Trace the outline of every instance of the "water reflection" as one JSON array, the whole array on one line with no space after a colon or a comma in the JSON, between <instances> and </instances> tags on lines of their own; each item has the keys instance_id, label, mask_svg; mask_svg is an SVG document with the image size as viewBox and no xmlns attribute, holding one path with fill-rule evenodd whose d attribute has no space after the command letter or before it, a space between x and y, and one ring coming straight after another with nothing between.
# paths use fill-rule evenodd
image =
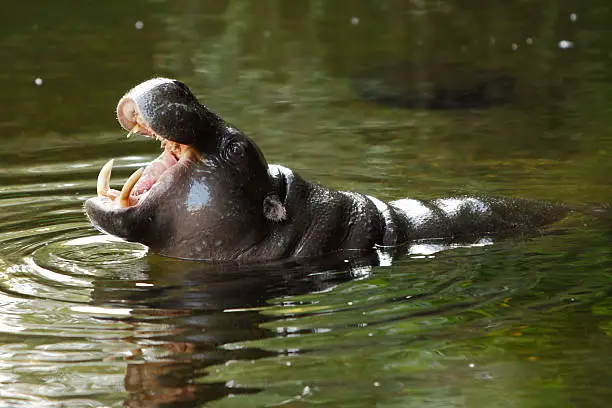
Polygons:
<instances>
[{"instance_id":1,"label":"water reflection","mask_svg":"<svg viewBox=\"0 0 612 408\"><path fill-rule=\"evenodd\" d=\"M245 406L318 404L336 406L565 406L604 406L610 398L608 367L612 318L609 285L612 270L608 227L580 217L564 222L552 234L442 251L431 242L400 249L405 256L391 263L394 253L367 254L372 258L327 260L320 265L281 264L239 268L173 261L148 254L143 247L102 237L87 223L80 205L95 192L96 172L109 158L117 157L114 177L121 179L157 155L156 147L138 138L125 139L114 120L113 108L120 94L149 76L161 75L183 79L214 109L255 138L270 163L283 163L311 179L334 187L356 190L384 199L441 197L453 193L506 195L574 202L608 202L612 194L608 64L610 7L604 1L534 3L520 2L266 1L135 1L123 5L63 2L5 3L0 33L0 55L5 62L0 81L0 189L0 399L13 406L193 406L212 400L208 405Z\"/></svg>"},{"instance_id":2,"label":"water reflection","mask_svg":"<svg viewBox=\"0 0 612 408\"><path fill-rule=\"evenodd\" d=\"M251 361L276 354L256 348L238 348L230 351L219 347L225 344L264 339L274 335L269 330L262 328L260 324L273 319L260 313L267 308L269 299L327 290L340 282L348 280L354 276L353 269L368 260L362 257L350 259L345 255L318 260L315 264L282 263L260 266L212 265L153 257L147 257L147 282L132 282L124 287L117 287L108 281L99 281L92 294L92 304L110 308L113 312L118 307L129 308L129 315L111 313L103 318L125 323L133 327L131 358L138 362L128 364L126 369L125 388L130 395L127 399L127 406L171 406L165 404L189 401L200 404L230 394L258 392L259 388L227 387L225 381L194 384L194 379L208 366L232 360Z\"/></svg>"}]
</instances>

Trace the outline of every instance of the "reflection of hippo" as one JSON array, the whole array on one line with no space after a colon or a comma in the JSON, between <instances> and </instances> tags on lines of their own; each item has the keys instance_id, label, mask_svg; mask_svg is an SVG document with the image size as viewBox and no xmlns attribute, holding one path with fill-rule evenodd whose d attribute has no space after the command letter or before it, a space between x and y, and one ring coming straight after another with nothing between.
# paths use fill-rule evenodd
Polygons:
<instances>
[{"instance_id":1,"label":"reflection of hippo","mask_svg":"<svg viewBox=\"0 0 612 408\"><path fill-rule=\"evenodd\" d=\"M158 78L137 85L121 99L117 108L119 123L128 130L161 140L165 151L144 170L139 170L127 180L121 192L109 188L111 161L101 170L98 182L98 196L87 201L84 209L95 227L108 233L149 246L152 251L172 257L223 260L259 260L306 257L347 249L370 249L376 245L391 246L420 239L439 238L464 241L492 233L501 234L532 230L560 219L569 211L565 206L517 199L460 197L426 201L404 199L387 203L363 194L333 190L308 182L289 169L278 165L268 165L254 142L197 101L186 85L174 80Z\"/></svg>"},{"instance_id":2,"label":"reflection of hippo","mask_svg":"<svg viewBox=\"0 0 612 408\"><path fill-rule=\"evenodd\" d=\"M92 295L92 305L107 308L120 307L129 310L129 315L117 314L102 317L133 328L133 336L123 339L133 344L126 368L124 386L129 395L124 403L125 407L198 407L229 394L255 393L259 390L238 385L208 380L206 376L210 366L233 360L252 360L278 355L277 352L260 349L253 345L246 347L220 347L221 345L262 339L278 335L260 325L281 318L282 314L261 314L261 308L271 307L270 300L326 290L357 276L364 276L368 265L376 261L356 254L333 254L318 258L317 262L281 261L262 264L240 264L188 262L155 256L147 257L130 269L138 276L147 275L148 285L144 286L124 278L121 283L111 284L105 280L96 280Z\"/></svg>"}]
</instances>

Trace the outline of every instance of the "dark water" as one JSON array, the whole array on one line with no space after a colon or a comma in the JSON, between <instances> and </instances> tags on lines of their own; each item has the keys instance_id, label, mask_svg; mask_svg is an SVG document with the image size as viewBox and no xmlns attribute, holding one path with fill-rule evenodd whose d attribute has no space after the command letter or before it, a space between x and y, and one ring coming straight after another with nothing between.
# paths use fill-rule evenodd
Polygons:
<instances>
[{"instance_id":1,"label":"dark water","mask_svg":"<svg viewBox=\"0 0 612 408\"><path fill-rule=\"evenodd\" d=\"M113 240L94 231L82 214L82 202L94 194L97 171L111 156L116 158L113 178L118 185L135 169L158 154L157 146L139 138L126 139L114 119L114 105L125 90L154 74L181 78L210 106L254 137L271 163L283 163L311 179L338 188L353 189L387 199L469 193L526 197L580 203L612 201L612 75L612 7L605 1L291 1L76 1L3 2L0 40L0 407L190 407L194 406L457 407L603 407L612 402L612 296L611 228L598 220L575 216L557 225L549 235L505 240L492 245L453 249L426 255L413 253L384 266L368 267L367 260L334 258L310 262L239 267L176 261L148 254L143 246Z\"/></svg>"}]
</instances>

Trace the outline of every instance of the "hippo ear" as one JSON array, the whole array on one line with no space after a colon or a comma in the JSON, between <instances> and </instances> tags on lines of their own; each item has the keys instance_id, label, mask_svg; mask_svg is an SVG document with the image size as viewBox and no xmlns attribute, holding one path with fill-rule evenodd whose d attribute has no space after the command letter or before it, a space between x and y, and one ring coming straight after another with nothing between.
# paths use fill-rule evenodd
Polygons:
<instances>
[{"instance_id":1,"label":"hippo ear","mask_svg":"<svg viewBox=\"0 0 612 408\"><path fill-rule=\"evenodd\" d=\"M287 216L287 212L286 209L280 200L278 196L274 194L270 194L264 198L263 207L264 214L267 219L276 222L280 222L286 220Z\"/></svg>"}]
</instances>

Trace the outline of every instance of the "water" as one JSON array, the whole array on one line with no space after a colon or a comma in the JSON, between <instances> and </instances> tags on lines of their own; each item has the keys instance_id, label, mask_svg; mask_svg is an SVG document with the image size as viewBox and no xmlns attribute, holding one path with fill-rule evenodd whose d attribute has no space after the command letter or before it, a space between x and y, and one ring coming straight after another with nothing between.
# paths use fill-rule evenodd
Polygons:
<instances>
[{"instance_id":1,"label":"water","mask_svg":"<svg viewBox=\"0 0 612 408\"><path fill-rule=\"evenodd\" d=\"M202 406L463 407L600 407L609 404L612 323L610 226L600 220L575 215L555 226L547 235L509 239L486 246L453 249L429 255L406 255L387 266L369 267L365 259L336 257L310 262L244 266L183 262L148 254L145 247L104 237L91 228L82 211L83 201L94 194L97 171L110 158L115 157L114 185L159 153L156 145L140 138L124 139L112 111L122 92L151 75L182 78L207 104L255 138L270 162L287 165L308 178L337 188L352 189L386 199L472 193L558 200L579 204L611 202L612 141L609 108L612 92L609 73L611 8L603 1L537 3L529 2L380 2L181 1L10 3L5 5L0 30L0 134L0 407Z\"/></svg>"}]
</instances>

